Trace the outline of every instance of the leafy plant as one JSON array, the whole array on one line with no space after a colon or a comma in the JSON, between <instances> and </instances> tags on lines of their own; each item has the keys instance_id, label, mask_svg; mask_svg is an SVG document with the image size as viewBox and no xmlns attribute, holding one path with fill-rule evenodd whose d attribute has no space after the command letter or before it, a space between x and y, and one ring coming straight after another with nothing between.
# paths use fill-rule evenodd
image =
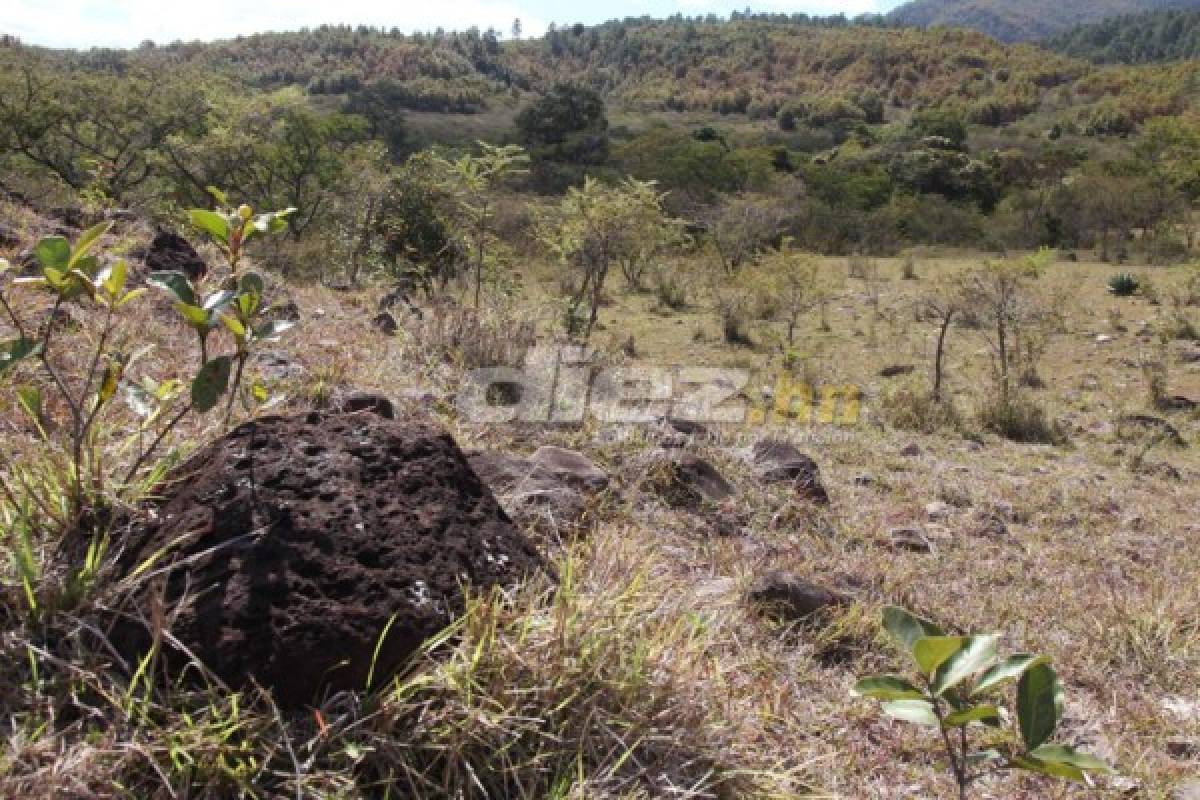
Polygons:
<instances>
[{"instance_id":1,"label":"leafy plant","mask_svg":"<svg viewBox=\"0 0 1200 800\"><path fill-rule=\"evenodd\" d=\"M1140 288L1140 284L1137 278L1128 272L1113 275L1107 282L1108 292L1118 297L1130 297L1136 294Z\"/></svg>"},{"instance_id":2,"label":"leafy plant","mask_svg":"<svg viewBox=\"0 0 1200 800\"><path fill-rule=\"evenodd\" d=\"M949 636L933 623L895 606L883 611L883 625L895 641L911 656L918 670L914 680L891 674L864 678L856 684L853 694L882 701L884 714L899 720L938 730L961 798L967 798L970 787L986 776L1015 769L1082 782L1087 773L1111 771L1102 760L1051 740L1063 715L1063 689L1048 657L1029 654L1017 654L1001 658L997 650L999 635ZM1005 706L1003 694L1014 681L1016 731L1012 731L1012 715ZM981 728L987 733L984 747L974 747L972 734Z\"/></svg>"}]
</instances>

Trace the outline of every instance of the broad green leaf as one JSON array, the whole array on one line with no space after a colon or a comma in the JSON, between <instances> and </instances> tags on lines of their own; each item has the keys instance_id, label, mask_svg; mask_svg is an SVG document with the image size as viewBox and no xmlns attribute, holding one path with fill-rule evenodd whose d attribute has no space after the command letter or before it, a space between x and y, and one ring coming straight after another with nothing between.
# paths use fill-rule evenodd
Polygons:
<instances>
[{"instance_id":1,"label":"broad green leaf","mask_svg":"<svg viewBox=\"0 0 1200 800\"><path fill-rule=\"evenodd\" d=\"M97 397L98 401L98 407L107 403L115 394L117 390L123 370L123 365L118 361L112 361L107 365L99 388Z\"/></svg>"},{"instance_id":2,"label":"broad green leaf","mask_svg":"<svg viewBox=\"0 0 1200 800\"><path fill-rule=\"evenodd\" d=\"M227 390L230 377L232 360L229 356L221 356L211 360L204 365L193 380L191 388L191 399L194 410L200 413L205 413L213 409L218 403L221 397Z\"/></svg>"},{"instance_id":3,"label":"broad green leaf","mask_svg":"<svg viewBox=\"0 0 1200 800\"><path fill-rule=\"evenodd\" d=\"M230 233L228 221L225 216L219 213L203 209L191 209L189 213L189 219L192 225L210 235L222 244L228 244Z\"/></svg>"},{"instance_id":4,"label":"broad green leaf","mask_svg":"<svg viewBox=\"0 0 1200 800\"><path fill-rule=\"evenodd\" d=\"M229 204L227 194L219 188L210 185L206 187L206 191L213 197L220 206L228 206Z\"/></svg>"},{"instance_id":5,"label":"broad green leaf","mask_svg":"<svg viewBox=\"0 0 1200 800\"><path fill-rule=\"evenodd\" d=\"M1039 664L1046 664L1050 662L1048 657L1029 654L1015 654L987 670L981 677L974 687L971 693L971 697L979 697L991 692L1011 681L1018 679L1025 671Z\"/></svg>"},{"instance_id":6,"label":"broad green leaf","mask_svg":"<svg viewBox=\"0 0 1200 800\"><path fill-rule=\"evenodd\" d=\"M236 337L243 338L246 336L246 330L242 323L234 316L228 314L221 316L221 321Z\"/></svg>"},{"instance_id":7,"label":"broad green leaf","mask_svg":"<svg viewBox=\"0 0 1200 800\"><path fill-rule=\"evenodd\" d=\"M261 214L256 216L253 223L254 229L261 233L269 233L276 234L287 230L288 226L286 217L295 212L296 208L289 208L284 210L270 213Z\"/></svg>"},{"instance_id":8,"label":"broad green leaf","mask_svg":"<svg viewBox=\"0 0 1200 800\"><path fill-rule=\"evenodd\" d=\"M892 718L924 726L938 726L938 721L932 705L929 701L912 699L905 699L884 703L882 707L883 712Z\"/></svg>"},{"instance_id":9,"label":"broad green leaf","mask_svg":"<svg viewBox=\"0 0 1200 800\"><path fill-rule=\"evenodd\" d=\"M117 308L119 308L147 293L147 289L144 287L139 287L123 295L117 303Z\"/></svg>"},{"instance_id":10,"label":"broad green leaf","mask_svg":"<svg viewBox=\"0 0 1200 800\"><path fill-rule=\"evenodd\" d=\"M0 343L0 376L22 360L39 353L42 346L38 341L26 338L19 338Z\"/></svg>"},{"instance_id":11,"label":"broad green leaf","mask_svg":"<svg viewBox=\"0 0 1200 800\"><path fill-rule=\"evenodd\" d=\"M264 292L265 286L264 280L258 273L252 272L247 272L242 274L238 280L238 290L242 293L253 293L261 296Z\"/></svg>"},{"instance_id":12,"label":"broad green leaf","mask_svg":"<svg viewBox=\"0 0 1200 800\"><path fill-rule=\"evenodd\" d=\"M920 670L926 675L933 675L943 663L956 654L964 647L968 640L964 637L946 636L929 636L917 640L912 647L912 654Z\"/></svg>"},{"instance_id":13,"label":"broad green leaf","mask_svg":"<svg viewBox=\"0 0 1200 800\"><path fill-rule=\"evenodd\" d=\"M972 707L951 713L945 717L946 724L952 727L963 727L972 722L978 722L992 724L1000 721L1000 710L995 706L990 704Z\"/></svg>"},{"instance_id":14,"label":"broad green leaf","mask_svg":"<svg viewBox=\"0 0 1200 800\"><path fill-rule=\"evenodd\" d=\"M104 290L114 299L119 298L124 289L127 278L127 262L123 259L119 259L107 269L107 273L104 277L102 282Z\"/></svg>"},{"instance_id":15,"label":"broad green leaf","mask_svg":"<svg viewBox=\"0 0 1200 800\"><path fill-rule=\"evenodd\" d=\"M145 280L149 285L167 292L178 302L193 306L197 305L197 299L194 291L186 275L181 272L173 271L152 272Z\"/></svg>"},{"instance_id":16,"label":"broad green leaf","mask_svg":"<svg viewBox=\"0 0 1200 800\"><path fill-rule=\"evenodd\" d=\"M239 294L237 302L238 310L243 318L248 319L253 316L259 308L260 300L260 295L252 292Z\"/></svg>"},{"instance_id":17,"label":"broad green leaf","mask_svg":"<svg viewBox=\"0 0 1200 800\"><path fill-rule=\"evenodd\" d=\"M1027 755L1018 755L1011 759L1011 765L1021 769L1049 776L1071 780L1077 782L1085 782L1084 771L1073 765L1065 763L1046 761Z\"/></svg>"},{"instance_id":18,"label":"broad green leaf","mask_svg":"<svg viewBox=\"0 0 1200 800\"><path fill-rule=\"evenodd\" d=\"M1104 772L1111 772L1111 768L1106 762L1092 755L1078 751L1068 746L1052 744L1043 744L1029 754L1040 761L1071 765L1085 771Z\"/></svg>"},{"instance_id":19,"label":"broad green leaf","mask_svg":"<svg viewBox=\"0 0 1200 800\"><path fill-rule=\"evenodd\" d=\"M1026 670L1018 682L1017 700L1018 722L1027 750L1033 751L1047 741L1053 734L1062 715L1063 701L1063 690L1056 673L1048 664L1040 664Z\"/></svg>"},{"instance_id":20,"label":"broad green leaf","mask_svg":"<svg viewBox=\"0 0 1200 800\"><path fill-rule=\"evenodd\" d=\"M185 303L176 303L175 308L186 320L190 325L198 330L205 331L211 329L211 316L206 310L198 306L192 305Z\"/></svg>"},{"instance_id":21,"label":"broad green leaf","mask_svg":"<svg viewBox=\"0 0 1200 800\"><path fill-rule=\"evenodd\" d=\"M900 607L890 606L883 609L883 624L885 628L904 650L911 653L916 641L922 638L942 635L941 629L931 622L915 615Z\"/></svg>"},{"instance_id":22,"label":"broad green leaf","mask_svg":"<svg viewBox=\"0 0 1200 800\"><path fill-rule=\"evenodd\" d=\"M113 222L106 221L92 227L85 231L76 242L69 259L67 266L72 267L77 265L80 259L87 255L96 244L101 236L108 232L113 227Z\"/></svg>"},{"instance_id":23,"label":"broad green leaf","mask_svg":"<svg viewBox=\"0 0 1200 800\"><path fill-rule=\"evenodd\" d=\"M923 699L924 695L918 688L903 678L885 675L865 678L858 681L852 691L855 695L883 701L891 701L905 699Z\"/></svg>"},{"instance_id":24,"label":"broad green leaf","mask_svg":"<svg viewBox=\"0 0 1200 800\"><path fill-rule=\"evenodd\" d=\"M967 678L993 665L997 658L998 635L991 634L968 637L963 647L938 668L932 688L936 694L941 695Z\"/></svg>"},{"instance_id":25,"label":"broad green leaf","mask_svg":"<svg viewBox=\"0 0 1200 800\"><path fill-rule=\"evenodd\" d=\"M50 236L42 239L35 248L35 256L43 268L51 268L61 271L66 271L71 261L71 247L66 238L59 236Z\"/></svg>"},{"instance_id":26,"label":"broad green leaf","mask_svg":"<svg viewBox=\"0 0 1200 800\"><path fill-rule=\"evenodd\" d=\"M43 398L41 393L36 387L22 386L16 390L18 404L33 421L40 426L42 419Z\"/></svg>"}]
</instances>

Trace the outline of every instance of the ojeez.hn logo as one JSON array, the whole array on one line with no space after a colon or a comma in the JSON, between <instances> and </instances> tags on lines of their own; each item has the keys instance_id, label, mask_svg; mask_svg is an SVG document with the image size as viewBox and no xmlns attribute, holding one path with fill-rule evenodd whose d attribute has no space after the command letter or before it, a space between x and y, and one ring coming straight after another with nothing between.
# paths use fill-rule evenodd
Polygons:
<instances>
[{"instance_id":1,"label":"ojeez.hn logo","mask_svg":"<svg viewBox=\"0 0 1200 800\"><path fill-rule=\"evenodd\" d=\"M541 347L528 351L523 369L500 367L479 369L468 372L456 403L461 418L480 423L522 422L560 424L581 423L588 414L601 423L618 424L652 423L665 417L710 425L820 424L845 426L859 423L862 391L855 385L810 386L785 373L777 376L772 385L759 392L764 402L751 402L748 388L753 374L748 370L706 367L598 366L589 351L579 347Z\"/></svg>"}]
</instances>

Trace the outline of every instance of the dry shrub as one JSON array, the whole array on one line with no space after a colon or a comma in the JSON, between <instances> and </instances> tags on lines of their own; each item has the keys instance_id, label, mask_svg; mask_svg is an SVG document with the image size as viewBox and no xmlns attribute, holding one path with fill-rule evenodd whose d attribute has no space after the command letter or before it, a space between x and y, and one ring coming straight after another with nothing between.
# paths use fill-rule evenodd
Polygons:
<instances>
[{"instance_id":1,"label":"dry shrub","mask_svg":"<svg viewBox=\"0 0 1200 800\"><path fill-rule=\"evenodd\" d=\"M1013 392L1007 397L1000 391L980 405L978 414L980 425L985 429L1017 443L1062 445L1067 441L1066 433L1058 423L1049 418L1044 408L1024 392Z\"/></svg>"},{"instance_id":2,"label":"dry shrub","mask_svg":"<svg viewBox=\"0 0 1200 800\"><path fill-rule=\"evenodd\" d=\"M880 397L881 415L886 423L893 428L930 434L946 430L962 430L962 420L952 401L934 398L929 389L910 383L885 392Z\"/></svg>"},{"instance_id":3,"label":"dry shrub","mask_svg":"<svg viewBox=\"0 0 1200 800\"><path fill-rule=\"evenodd\" d=\"M404 324L416 355L423 361L450 361L468 369L497 366L515 366L521 363L527 350L535 345L537 338L537 314L499 303L482 309L471 308L448 300L441 300L422 310L421 316L413 316Z\"/></svg>"}]
</instances>

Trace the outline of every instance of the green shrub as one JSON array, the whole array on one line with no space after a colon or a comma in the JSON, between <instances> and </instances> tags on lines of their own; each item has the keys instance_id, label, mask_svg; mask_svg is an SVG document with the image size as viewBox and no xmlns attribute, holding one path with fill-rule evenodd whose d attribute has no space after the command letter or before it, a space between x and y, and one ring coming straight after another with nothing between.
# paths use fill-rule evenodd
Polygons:
<instances>
[{"instance_id":1,"label":"green shrub","mask_svg":"<svg viewBox=\"0 0 1200 800\"><path fill-rule=\"evenodd\" d=\"M1108 281L1108 292L1118 297L1130 297L1136 294L1140 288L1140 284L1137 278L1129 273L1125 272L1112 276Z\"/></svg>"},{"instance_id":2,"label":"green shrub","mask_svg":"<svg viewBox=\"0 0 1200 800\"><path fill-rule=\"evenodd\" d=\"M1112 771L1101 759L1051 741L1063 715L1063 688L1047 657L1020 653L1002 659L996 651L1000 635L948 636L934 624L895 606L883 611L883 624L896 643L912 658L917 668L916 680L890 674L860 679L853 690L855 695L881 701L883 712L894 719L937 730L962 800L967 797L969 789L980 780L1000 771L1021 770L1084 783L1087 773ZM1012 714L1005 707L1005 694L1012 683L1016 683ZM981 729L987 730L986 747L976 749L973 734Z\"/></svg>"}]
</instances>

